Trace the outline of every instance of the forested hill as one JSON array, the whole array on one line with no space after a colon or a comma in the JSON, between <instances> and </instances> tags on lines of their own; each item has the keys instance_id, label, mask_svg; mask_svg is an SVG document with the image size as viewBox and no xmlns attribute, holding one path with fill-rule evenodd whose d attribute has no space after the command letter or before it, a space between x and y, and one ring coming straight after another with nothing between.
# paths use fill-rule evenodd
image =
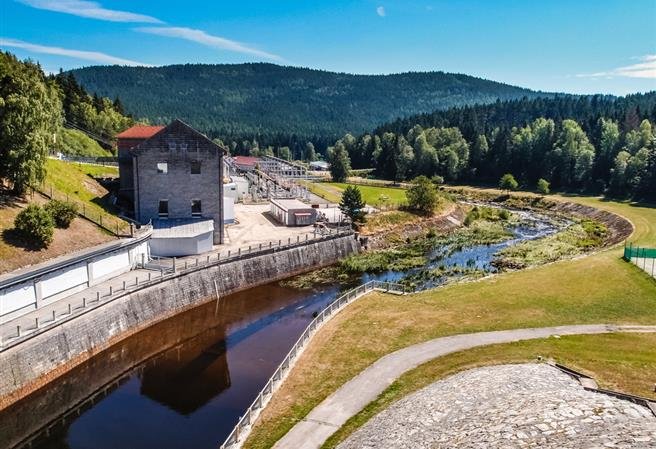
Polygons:
<instances>
[{"instance_id":1,"label":"forested hill","mask_svg":"<svg viewBox=\"0 0 656 449\"><path fill-rule=\"evenodd\" d=\"M406 133L416 125L424 127L458 127L465 137L472 140L478 135L488 133L496 128L507 129L518 126L524 126L541 116L559 122L565 119L573 119L580 123L587 132L592 132L596 127L600 117L617 121L623 130L636 129L642 119L656 120L656 91L642 94L636 94L619 97L599 95L585 95L581 96L559 95L553 98L525 98L506 101L500 101L490 104L469 105L419 114L397 119L391 122L381 125L374 130L373 134L381 134L385 132Z\"/></svg>"},{"instance_id":2,"label":"forested hill","mask_svg":"<svg viewBox=\"0 0 656 449\"><path fill-rule=\"evenodd\" d=\"M120 98L127 112L137 119L146 118L153 123L165 123L177 117L213 136L232 138L294 134L298 137L334 138L347 132L359 133L399 117L462 105L526 97L533 98L547 94L465 75L438 72L385 75L355 75L261 63L228 65L176 65L150 68L140 67L96 66L73 70L74 75L88 91L112 98Z\"/></svg>"}]
</instances>

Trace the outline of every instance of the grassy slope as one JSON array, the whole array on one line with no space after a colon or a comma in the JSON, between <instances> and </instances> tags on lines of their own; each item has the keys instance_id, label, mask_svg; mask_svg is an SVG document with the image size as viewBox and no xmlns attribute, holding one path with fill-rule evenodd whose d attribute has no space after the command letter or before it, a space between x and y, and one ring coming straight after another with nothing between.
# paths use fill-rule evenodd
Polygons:
<instances>
[{"instance_id":1,"label":"grassy slope","mask_svg":"<svg viewBox=\"0 0 656 449\"><path fill-rule=\"evenodd\" d=\"M47 164L47 174L43 190L46 194L50 194L50 186L52 186L55 197L59 199L64 199L68 196L70 200L78 202L88 216L93 216L94 220L98 221L98 217L102 215L103 224L110 226L113 230L117 224L121 229L125 227L126 223L114 215L116 211L102 200L109 192L92 178L111 177L118 177L118 167L65 162L60 160L48 159Z\"/></svg>"},{"instance_id":2,"label":"grassy slope","mask_svg":"<svg viewBox=\"0 0 656 449\"><path fill-rule=\"evenodd\" d=\"M79 218L74 220L69 229L64 230L56 229L53 242L49 248L37 250L31 248L15 238L9 230L13 228L14 217L30 202L45 203L47 199L37 194L32 197L28 196L24 198L3 197L0 206L0 272L4 272L40 262L113 239L107 232L87 221ZM103 213L103 222L113 225L118 224L123 227L124 222L116 217L108 214L99 201L107 192L93 177L114 177L118 175L117 168L85 164L76 164L55 160L47 160L47 176L44 189L49 195L51 184L56 198L65 198L67 193L70 199L84 204L87 211L95 216Z\"/></svg>"},{"instance_id":3,"label":"grassy slope","mask_svg":"<svg viewBox=\"0 0 656 449\"><path fill-rule=\"evenodd\" d=\"M587 257L561 262L527 270L507 273L478 282L454 285L403 298L373 293L350 306L322 329L265 411L245 447L254 448L269 447L300 419L332 392L378 358L397 349L443 335L491 330L579 323L633 323L656 324L656 283L640 270L620 259L622 249L614 248ZM656 238L656 209L581 197L568 199L619 213L632 221L636 227L632 240L638 243L654 245ZM603 339L590 338L591 345L603 350ZM603 369L595 372L596 376L605 379L607 374ZM508 346L505 355L513 356L513 346Z\"/></svg>"},{"instance_id":4,"label":"grassy slope","mask_svg":"<svg viewBox=\"0 0 656 449\"><path fill-rule=\"evenodd\" d=\"M62 129L62 152L67 155L87 157L110 157L114 155L111 152L101 147L98 143L81 132L77 130L69 129Z\"/></svg>"}]
</instances>

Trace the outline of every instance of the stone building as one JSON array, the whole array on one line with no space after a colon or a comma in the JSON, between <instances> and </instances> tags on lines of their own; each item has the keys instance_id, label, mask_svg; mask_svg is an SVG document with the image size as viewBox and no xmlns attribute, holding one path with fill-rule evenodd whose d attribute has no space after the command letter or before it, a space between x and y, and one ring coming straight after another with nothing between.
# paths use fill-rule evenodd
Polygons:
<instances>
[{"instance_id":1,"label":"stone building","mask_svg":"<svg viewBox=\"0 0 656 449\"><path fill-rule=\"evenodd\" d=\"M199 229L199 224L210 220L201 227L211 226L213 245L223 243L223 230L222 179L224 150L205 136L180 120L176 120L129 150L132 157L132 177L135 219L141 223L152 222L154 227L153 240L158 239L158 230L162 230L162 238L168 239L165 246L170 248L176 244L171 238L187 239L196 237L192 235L185 235L185 229ZM173 255L181 255L181 251L170 249ZM126 189L129 189L129 175L126 175ZM120 174L121 178L125 177L123 169Z\"/></svg>"},{"instance_id":2,"label":"stone building","mask_svg":"<svg viewBox=\"0 0 656 449\"><path fill-rule=\"evenodd\" d=\"M129 151L162 130L165 126L153 126L135 125L128 129L117 135L118 158L120 178L119 196L129 205L133 207L134 197L133 159L132 153Z\"/></svg>"}]
</instances>

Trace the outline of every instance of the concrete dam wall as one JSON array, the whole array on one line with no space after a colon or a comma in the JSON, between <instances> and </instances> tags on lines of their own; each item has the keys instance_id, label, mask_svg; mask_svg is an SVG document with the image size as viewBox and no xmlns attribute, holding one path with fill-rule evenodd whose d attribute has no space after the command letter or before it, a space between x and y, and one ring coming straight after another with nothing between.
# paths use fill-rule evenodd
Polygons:
<instances>
[{"instance_id":1,"label":"concrete dam wall","mask_svg":"<svg viewBox=\"0 0 656 449\"><path fill-rule=\"evenodd\" d=\"M359 245L352 234L281 250L275 249L218 265L207 267L128 294L73 320L64 322L48 331L34 336L0 354L0 409L5 408L114 344L151 325L208 301L216 300L215 284L220 297L236 292L329 265L359 250Z\"/></svg>"}]
</instances>

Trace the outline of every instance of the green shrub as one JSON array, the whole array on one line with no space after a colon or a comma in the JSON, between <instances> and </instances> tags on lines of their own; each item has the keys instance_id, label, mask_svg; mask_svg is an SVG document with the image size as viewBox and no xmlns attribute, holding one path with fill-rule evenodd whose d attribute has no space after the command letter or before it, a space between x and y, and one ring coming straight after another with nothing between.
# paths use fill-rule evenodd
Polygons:
<instances>
[{"instance_id":1,"label":"green shrub","mask_svg":"<svg viewBox=\"0 0 656 449\"><path fill-rule=\"evenodd\" d=\"M499 182L499 189L509 191L517 189L519 185L518 183L512 174L508 173L503 175Z\"/></svg>"},{"instance_id":2,"label":"green shrub","mask_svg":"<svg viewBox=\"0 0 656 449\"><path fill-rule=\"evenodd\" d=\"M537 182L536 188L538 192L544 195L549 194L550 192L550 183L546 180L542 178L540 178Z\"/></svg>"},{"instance_id":3,"label":"green shrub","mask_svg":"<svg viewBox=\"0 0 656 449\"><path fill-rule=\"evenodd\" d=\"M45 206L45 210L50 214L54 221L55 225L59 228L65 229L69 227L71 223L76 216L78 211L78 207L75 203L58 200L50 200Z\"/></svg>"},{"instance_id":4,"label":"green shrub","mask_svg":"<svg viewBox=\"0 0 656 449\"><path fill-rule=\"evenodd\" d=\"M53 239L54 229L54 221L50 214L43 208L35 204L31 204L19 213L14 220L14 226L16 230L20 235L31 243L47 248Z\"/></svg>"}]
</instances>

